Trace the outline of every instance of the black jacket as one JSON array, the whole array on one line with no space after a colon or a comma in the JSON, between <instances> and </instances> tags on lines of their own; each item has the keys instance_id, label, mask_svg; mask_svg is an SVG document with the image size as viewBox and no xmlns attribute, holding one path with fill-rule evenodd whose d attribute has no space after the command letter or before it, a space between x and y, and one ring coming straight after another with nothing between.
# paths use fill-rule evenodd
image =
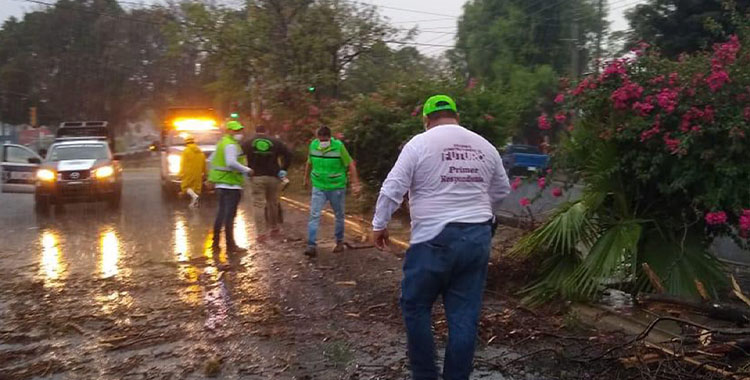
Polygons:
<instances>
[{"instance_id":1,"label":"black jacket","mask_svg":"<svg viewBox=\"0 0 750 380\"><path fill-rule=\"evenodd\" d=\"M248 159L248 166L254 170L254 176L277 176L280 170L288 170L291 160L291 153L284 143L277 139L265 134L257 134L250 139L243 141L241 145L244 153Z\"/></svg>"}]
</instances>

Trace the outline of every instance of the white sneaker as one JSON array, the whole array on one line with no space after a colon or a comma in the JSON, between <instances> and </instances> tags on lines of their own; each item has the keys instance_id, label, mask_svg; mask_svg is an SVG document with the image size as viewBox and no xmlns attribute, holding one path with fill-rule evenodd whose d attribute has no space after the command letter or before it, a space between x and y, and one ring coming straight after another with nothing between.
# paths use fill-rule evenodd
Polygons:
<instances>
[{"instance_id":1,"label":"white sneaker","mask_svg":"<svg viewBox=\"0 0 750 380\"><path fill-rule=\"evenodd\" d=\"M199 197L198 199L197 197L192 199L189 205L190 208L197 208L199 205Z\"/></svg>"}]
</instances>

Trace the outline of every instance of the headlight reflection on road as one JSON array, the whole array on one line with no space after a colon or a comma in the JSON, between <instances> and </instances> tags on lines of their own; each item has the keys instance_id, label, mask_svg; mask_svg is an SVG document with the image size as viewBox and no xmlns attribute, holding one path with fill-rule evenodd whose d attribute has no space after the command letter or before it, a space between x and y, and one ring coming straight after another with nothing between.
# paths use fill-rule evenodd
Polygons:
<instances>
[{"instance_id":1,"label":"headlight reflection on road","mask_svg":"<svg viewBox=\"0 0 750 380\"><path fill-rule=\"evenodd\" d=\"M175 222L174 237L174 252L179 262L185 262L190 260L190 256L188 250L189 244L185 220L184 216L178 216Z\"/></svg>"},{"instance_id":2,"label":"headlight reflection on road","mask_svg":"<svg viewBox=\"0 0 750 380\"><path fill-rule=\"evenodd\" d=\"M41 236L42 254L40 262L40 270L41 274L48 282L60 279L64 271L64 268L61 256L60 243L60 239L56 232L50 231L44 231Z\"/></svg>"},{"instance_id":3,"label":"headlight reflection on road","mask_svg":"<svg viewBox=\"0 0 750 380\"><path fill-rule=\"evenodd\" d=\"M234 231L234 235L236 243L241 247L245 248L248 247L248 239L247 226L246 215L243 209L239 209L237 215L235 222Z\"/></svg>"},{"instance_id":4,"label":"headlight reflection on road","mask_svg":"<svg viewBox=\"0 0 750 380\"><path fill-rule=\"evenodd\" d=\"M117 275L119 271L118 265L120 253L120 247L119 240L114 230L109 229L104 231L101 235L100 239L101 259L101 270L103 278L108 278Z\"/></svg>"}]
</instances>

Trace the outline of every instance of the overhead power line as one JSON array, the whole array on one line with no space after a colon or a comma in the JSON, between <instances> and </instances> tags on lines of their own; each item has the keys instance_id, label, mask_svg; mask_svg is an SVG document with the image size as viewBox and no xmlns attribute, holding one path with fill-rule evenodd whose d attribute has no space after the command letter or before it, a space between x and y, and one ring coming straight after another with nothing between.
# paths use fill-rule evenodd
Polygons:
<instances>
[{"instance_id":1,"label":"overhead power line","mask_svg":"<svg viewBox=\"0 0 750 380\"><path fill-rule=\"evenodd\" d=\"M412 42L408 41L388 40L384 40L383 42L387 43L391 43L403 45L421 46L438 47L443 47L452 48L455 46L453 45L434 44L426 43Z\"/></svg>"},{"instance_id":2,"label":"overhead power line","mask_svg":"<svg viewBox=\"0 0 750 380\"><path fill-rule=\"evenodd\" d=\"M360 1L350 0L351 3L357 3L372 6L379 8L394 10L405 12L427 15L440 16L452 18L458 18L458 16L438 13L430 12L422 10L395 7L387 6L375 3Z\"/></svg>"}]
</instances>

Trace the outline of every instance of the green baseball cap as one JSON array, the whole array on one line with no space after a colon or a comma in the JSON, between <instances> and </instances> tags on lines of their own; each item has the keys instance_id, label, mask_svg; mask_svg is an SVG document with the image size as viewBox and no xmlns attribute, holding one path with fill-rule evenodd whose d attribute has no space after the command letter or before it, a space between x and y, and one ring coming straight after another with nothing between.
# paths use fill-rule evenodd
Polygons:
<instances>
[{"instance_id":1,"label":"green baseball cap","mask_svg":"<svg viewBox=\"0 0 750 380\"><path fill-rule=\"evenodd\" d=\"M439 111L446 110L450 110L457 113L457 108L455 103L453 99L446 95L435 95L427 99L423 106L423 116L427 116L432 113Z\"/></svg>"},{"instance_id":2,"label":"green baseball cap","mask_svg":"<svg viewBox=\"0 0 750 380\"><path fill-rule=\"evenodd\" d=\"M226 123L226 125L227 129L231 130L236 131L244 129L244 126L240 123L236 121L233 120Z\"/></svg>"}]
</instances>

